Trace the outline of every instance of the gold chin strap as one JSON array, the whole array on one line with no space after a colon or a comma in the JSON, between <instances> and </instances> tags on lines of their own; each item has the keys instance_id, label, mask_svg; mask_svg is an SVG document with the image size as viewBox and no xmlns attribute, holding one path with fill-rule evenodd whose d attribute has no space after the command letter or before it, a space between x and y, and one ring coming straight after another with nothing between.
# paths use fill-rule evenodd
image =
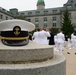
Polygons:
<instances>
[{"instance_id":1,"label":"gold chin strap","mask_svg":"<svg viewBox=\"0 0 76 75\"><path fill-rule=\"evenodd\" d=\"M0 36L0 39L7 40L28 40L29 38L29 36L25 37L6 37Z\"/></svg>"}]
</instances>

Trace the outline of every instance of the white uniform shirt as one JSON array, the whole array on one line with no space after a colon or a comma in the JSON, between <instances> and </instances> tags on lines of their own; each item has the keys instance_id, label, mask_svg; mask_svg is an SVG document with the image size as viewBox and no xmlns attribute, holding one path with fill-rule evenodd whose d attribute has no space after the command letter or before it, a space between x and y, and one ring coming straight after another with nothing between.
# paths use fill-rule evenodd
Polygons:
<instances>
[{"instance_id":1,"label":"white uniform shirt","mask_svg":"<svg viewBox=\"0 0 76 75\"><path fill-rule=\"evenodd\" d=\"M72 40L73 38L72 44L73 48L76 48L76 35L73 35Z\"/></svg>"},{"instance_id":2,"label":"white uniform shirt","mask_svg":"<svg viewBox=\"0 0 76 75\"><path fill-rule=\"evenodd\" d=\"M33 41L39 43L39 31L36 32L35 31L32 37Z\"/></svg>"},{"instance_id":3,"label":"white uniform shirt","mask_svg":"<svg viewBox=\"0 0 76 75\"><path fill-rule=\"evenodd\" d=\"M57 34L57 42L60 43L64 43L65 39L65 37L63 33L61 32Z\"/></svg>"},{"instance_id":4,"label":"white uniform shirt","mask_svg":"<svg viewBox=\"0 0 76 75\"><path fill-rule=\"evenodd\" d=\"M46 31L43 30L39 32L39 43L42 44L48 44L47 36L48 37L50 37L50 33Z\"/></svg>"},{"instance_id":5,"label":"white uniform shirt","mask_svg":"<svg viewBox=\"0 0 76 75\"><path fill-rule=\"evenodd\" d=\"M54 38L54 42L57 42L57 35L55 35Z\"/></svg>"},{"instance_id":6,"label":"white uniform shirt","mask_svg":"<svg viewBox=\"0 0 76 75\"><path fill-rule=\"evenodd\" d=\"M71 37L71 41L73 42L74 41L73 37L74 39L74 34L72 32Z\"/></svg>"},{"instance_id":7,"label":"white uniform shirt","mask_svg":"<svg viewBox=\"0 0 76 75\"><path fill-rule=\"evenodd\" d=\"M73 35L72 37L73 41L76 41L76 35Z\"/></svg>"}]
</instances>

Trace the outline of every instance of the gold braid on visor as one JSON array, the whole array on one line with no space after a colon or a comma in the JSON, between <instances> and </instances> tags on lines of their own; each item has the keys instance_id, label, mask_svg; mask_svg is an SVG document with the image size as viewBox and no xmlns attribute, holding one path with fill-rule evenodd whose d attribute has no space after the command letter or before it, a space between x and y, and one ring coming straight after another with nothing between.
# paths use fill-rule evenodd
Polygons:
<instances>
[{"instance_id":1,"label":"gold braid on visor","mask_svg":"<svg viewBox=\"0 0 76 75\"><path fill-rule=\"evenodd\" d=\"M28 40L29 38L29 36L25 37L4 37L0 36L0 39L7 40Z\"/></svg>"}]
</instances>

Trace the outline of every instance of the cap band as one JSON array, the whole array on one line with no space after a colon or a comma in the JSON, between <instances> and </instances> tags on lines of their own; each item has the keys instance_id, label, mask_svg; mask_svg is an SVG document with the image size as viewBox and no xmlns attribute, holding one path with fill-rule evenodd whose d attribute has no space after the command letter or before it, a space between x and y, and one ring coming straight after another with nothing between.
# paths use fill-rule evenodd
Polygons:
<instances>
[{"instance_id":1,"label":"cap band","mask_svg":"<svg viewBox=\"0 0 76 75\"><path fill-rule=\"evenodd\" d=\"M29 36L25 37L6 37L0 36L0 39L7 40L28 40L29 38Z\"/></svg>"}]
</instances>

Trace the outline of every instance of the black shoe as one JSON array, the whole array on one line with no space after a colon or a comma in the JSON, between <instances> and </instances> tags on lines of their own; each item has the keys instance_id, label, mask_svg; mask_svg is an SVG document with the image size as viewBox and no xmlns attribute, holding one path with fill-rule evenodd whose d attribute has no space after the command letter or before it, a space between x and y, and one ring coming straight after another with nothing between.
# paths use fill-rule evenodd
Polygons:
<instances>
[{"instance_id":1,"label":"black shoe","mask_svg":"<svg viewBox=\"0 0 76 75\"><path fill-rule=\"evenodd\" d=\"M70 54L68 51L67 54Z\"/></svg>"},{"instance_id":2,"label":"black shoe","mask_svg":"<svg viewBox=\"0 0 76 75\"><path fill-rule=\"evenodd\" d=\"M76 56L76 53L75 54Z\"/></svg>"}]
</instances>

